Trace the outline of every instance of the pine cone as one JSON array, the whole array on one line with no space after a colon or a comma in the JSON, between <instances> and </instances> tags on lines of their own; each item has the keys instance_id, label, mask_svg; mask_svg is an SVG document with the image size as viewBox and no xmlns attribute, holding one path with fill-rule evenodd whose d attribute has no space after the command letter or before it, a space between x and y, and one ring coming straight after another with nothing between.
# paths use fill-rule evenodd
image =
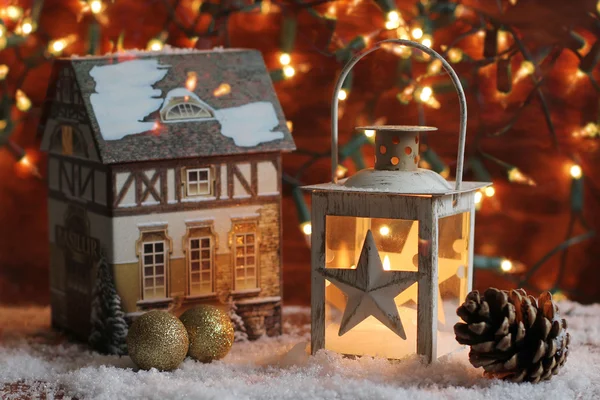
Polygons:
<instances>
[{"instance_id":1,"label":"pine cone","mask_svg":"<svg viewBox=\"0 0 600 400\"><path fill-rule=\"evenodd\" d=\"M481 297L478 291L473 291L467 295L465 302L457 309L457 314L465 323L458 322L454 327L457 342L471 346L469 360L474 367L484 367L485 375L515 382L537 382L550 379L552 375L556 375L567 359L570 337L566 330L567 324L565 319L560 319L558 307L552 300L552 295L548 292L541 294L537 300L532 296L528 296L522 288L508 292L490 288Z\"/></svg>"}]
</instances>

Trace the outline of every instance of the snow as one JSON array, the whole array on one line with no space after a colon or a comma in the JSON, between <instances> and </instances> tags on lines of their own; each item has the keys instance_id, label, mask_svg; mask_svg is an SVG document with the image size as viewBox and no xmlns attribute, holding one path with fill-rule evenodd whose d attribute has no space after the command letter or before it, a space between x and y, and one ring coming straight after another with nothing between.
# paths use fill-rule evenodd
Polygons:
<instances>
[{"instance_id":1,"label":"snow","mask_svg":"<svg viewBox=\"0 0 600 400\"><path fill-rule=\"evenodd\" d=\"M248 299L244 299L236 301L237 304L242 304L246 305L259 304L271 303L281 301L281 297L279 296L272 296L270 297L265 297Z\"/></svg>"},{"instance_id":2,"label":"snow","mask_svg":"<svg viewBox=\"0 0 600 400\"><path fill-rule=\"evenodd\" d=\"M206 365L188 359L174 372L136 371L129 357L103 356L89 351L80 345L61 341L59 334L49 331L50 315L48 308L0 308L0 325L3 335L0 345L0 383L0 398L38 398L43 392L48 399L58 392L63 392L66 398L73 396L83 399L378 399L401 399L428 400L432 399L489 400L538 400L600 399L600 305L584 306L569 301L560 304L563 317L567 318L572 336L569 359L559 374L547 382L536 384L516 384L482 378L482 370L470 367L465 350L429 366L424 364L417 358L398 362L366 357L350 359L328 351L321 351L315 356L308 356L305 349L309 341L307 308L284 308L284 335L276 338L263 338L255 342L235 343L231 351L223 360ZM9 385L21 381L19 392L8 394Z\"/></svg>"},{"instance_id":3,"label":"snow","mask_svg":"<svg viewBox=\"0 0 600 400\"><path fill-rule=\"evenodd\" d=\"M215 111L215 115L221 126L221 133L225 136L233 139L234 143L240 147L253 147L265 142L281 139L285 136L281 131L271 131L279 125L279 121L272 103L264 101L265 102L256 102L237 107L227 108Z\"/></svg>"},{"instance_id":4,"label":"snow","mask_svg":"<svg viewBox=\"0 0 600 400\"><path fill-rule=\"evenodd\" d=\"M200 223L210 223L214 222L214 218L213 217L209 217L201 218L203 217L200 218L184 219L184 222L187 224Z\"/></svg>"},{"instance_id":5,"label":"snow","mask_svg":"<svg viewBox=\"0 0 600 400\"><path fill-rule=\"evenodd\" d=\"M202 202L216 200L216 196L196 196L192 197L186 197L181 199L180 201L186 203Z\"/></svg>"},{"instance_id":6,"label":"snow","mask_svg":"<svg viewBox=\"0 0 600 400\"><path fill-rule=\"evenodd\" d=\"M126 56L134 56L141 57L146 56L169 55L177 55L195 53L193 54L201 53L224 52L228 52L245 51L245 49L229 48L225 48L221 46L217 46L210 49L204 49L184 48L174 47L166 44L159 50L135 49L123 49L118 51L105 53L102 57L113 57L117 56L121 57ZM83 60L91 58L100 58L96 55L77 55L75 54L70 56L71 59L76 60Z\"/></svg>"},{"instance_id":7,"label":"snow","mask_svg":"<svg viewBox=\"0 0 600 400\"><path fill-rule=\"evenodd\" d=\"M146 117L160 108L169 106L173 98L186 98L192 103L197 103L213 113L214 118L201 118L167 121L163 123L219 121L221 127L221 134L232 139L238 147L253 147L265 142L281 139L285 136L282 131L272 131L280 124L272 103L265 101L251 103L240 106L216 110L192 92L184 88L175 88L169 91L163 99L161 89L156 89L152 86L163 79L168 72L169 65L160 65L157 59L145 58L100 66L94 66L89 73L96 83L95 92L89 96L102 137L107 141L118 140L128 136L153 130L155 121L143 122Z\"/></svg>"},{"instance_id":8,"label":"snow","mask_svg":"<svg viewBox=\"0 0 600 400\"><path fill-rule=\"evenodd\" d=\"M232 213L230 216L231 219L242 219L259 218L260 216L260 214L258 213L254 213L251 212L247 213Z\"/></svg>"},{"instance_id":9,"label":"snow","mask_svg":"<svg viewBox=\"0 0 600 400\"><path fill-rule=\"evenodd\" d=\"M145 117L159 108L162 103L161 90L151 87L157 82L164 78L168 71L168 66L160 65L156 59L139 59L100 66L94 66L90 71L90 75L96 82L96 93L90 94L90 99L101 134L105 140L116 140L121 139L125 136L149 131L153 128L154 122L142 122Z\"/></svg>"},{"instance_id":10,"label":"snow","mask_svg":"<svg viewBox=\"0 0 600 400\"><path fill-rule=\"evenodd\" d=\"M169 222L167 221L155 221L157 222L152 222L138 223L137 226L139 228L149 228L164 227L168 226Z\"/></svg>"}]
</instances>

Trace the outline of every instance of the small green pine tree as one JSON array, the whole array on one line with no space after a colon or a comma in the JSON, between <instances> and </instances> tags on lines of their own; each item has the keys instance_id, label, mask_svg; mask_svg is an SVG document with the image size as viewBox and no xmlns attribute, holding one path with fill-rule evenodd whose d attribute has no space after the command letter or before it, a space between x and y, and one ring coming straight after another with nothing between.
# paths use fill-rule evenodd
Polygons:
<instances>
[{"instance_id":1,"label":"small green pine tree","mask_svg":"<svg viewBox=\"0 0 600 400\"><path fill-rule=\"evenodd\" d=\"M234 327L234 342L243 342L248 341L248 336L246 328L243 319L237 312L237 307L235 303L231 297L229 297L228 300L229 309L228 314L231 320Z\"/></svg>"},{"instance_id":2,"label":"small green pine tree","mask_svg":"<svg viewBox=\"0 0 600 400\"><path fill-rule=\"evenodd\" d=\"M89 338L89 343L92 348L101 353L106 354L123 355L127 354L127 350L126 339L128 330L128 326L125 320L125 315L121 307L121 301L120 297L117 293L113 280L109 265L103 256L98 263L98 272L93 294L91 318L92 329Z\"/></svg>"}]
</instances>

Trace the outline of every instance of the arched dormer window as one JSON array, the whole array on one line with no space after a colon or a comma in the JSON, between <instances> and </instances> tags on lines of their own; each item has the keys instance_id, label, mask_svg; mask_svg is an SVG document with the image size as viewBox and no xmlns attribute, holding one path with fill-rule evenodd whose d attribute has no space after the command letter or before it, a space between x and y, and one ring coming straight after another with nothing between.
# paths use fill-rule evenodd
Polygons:
<instances>
[{"instance_id":1,"label":"arched dormer window","mask_svg":"<svg viewBox=\"0 0 600 400\"><path fill-rule=\"evenodd\" d=\"M214 115L210 107L199 99L194 93L182 88L177 88L168 93L160 111L161 118L163 122L172 122L200 120L209 119L213 119Z\"/></svg>"},{"instance_id":2,"label":"arched dormer window","mask_svg":"<svg viewBox=\"0 0 600 400\"><path fill-rule=\"evenodd\" d=\"M173 101L180 100L173 105L164 112L164 120L168 121L183 120L191 119L208 118L212 118L213 116L210 112L201 106L189 100L185 101L182 97L178 99L173 99Z\"/></svg>"}]
</instances>

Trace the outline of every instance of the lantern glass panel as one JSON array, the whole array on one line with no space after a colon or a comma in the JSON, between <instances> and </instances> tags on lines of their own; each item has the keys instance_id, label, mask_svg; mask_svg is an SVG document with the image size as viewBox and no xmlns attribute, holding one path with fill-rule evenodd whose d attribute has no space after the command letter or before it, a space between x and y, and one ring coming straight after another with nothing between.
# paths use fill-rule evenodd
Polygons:
<instances>
[{"instance_id":1,"label":"lantern glass panel","mask_svg":"<svg viewBox=\"0 0 600 400\"><path fill-rule=\"evenodd\" d=\"M356 268L368 229L372 232L384 269L403 271L417 271L418 235L418 222L410 220L350 217L346 216L326 216L326 268ZM399 313L407 338L404 340L372 316L369 317L342 336L337 335L346 305L346 298L343 292L330 282L326 280L325 297L325 348L344 354L353 355L368 355L399 359L416 353L418 283L415 283L395 298Z\"/></svg>"},{"instance_id":2,"label":"lantern glass panel","mask_svg":"<svg viewBox=\"0 0 600 400\"><path fill-rule=\"evenodd\" d=\"M470 212L466 212L438 219L438 228L439 235L438 248L438 278L439 282L438 313L438 327L437 350L438 357L459 349L461 345L456 342L453 327L459 320L456 310L468 293L470 279L468 266L469 262L470 220Z\"/></svg>"}]
</instances>

